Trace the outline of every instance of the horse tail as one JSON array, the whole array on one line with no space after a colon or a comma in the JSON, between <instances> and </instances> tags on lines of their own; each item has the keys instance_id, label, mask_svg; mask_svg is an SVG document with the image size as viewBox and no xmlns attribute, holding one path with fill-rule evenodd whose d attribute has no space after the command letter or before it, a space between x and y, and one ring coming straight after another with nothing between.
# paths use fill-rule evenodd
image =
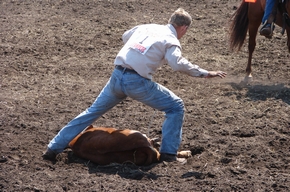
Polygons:
<instances>
[{"instance_id":1,"label":"horse tail","mask_svg":"<svg viewBox=\"0 0 290 192\"><path fill-rule=\"evenodd\" d=\"M236 47L238 51L240 50L244 42L247 35L248 27L249 23L248 14L248 7L249 3L247 3L243 0L241 4L232 17L233 19L230 28L230 49L235 51Z\"/></svg>"}]
</instances>

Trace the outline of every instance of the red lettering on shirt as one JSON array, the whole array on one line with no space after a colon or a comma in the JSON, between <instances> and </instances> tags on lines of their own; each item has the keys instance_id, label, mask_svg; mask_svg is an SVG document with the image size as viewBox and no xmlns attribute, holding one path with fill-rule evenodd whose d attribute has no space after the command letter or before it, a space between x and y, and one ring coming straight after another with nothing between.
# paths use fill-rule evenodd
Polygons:
<instances>
[{"instance_id":1,"label":"red lettering on shirt","mask_svg":"<svg viewBox=\"0 0 290 192\"><path fill-rule=\"evenodd\" d=\"M133 48L137 49L140 53L144 53L144 52L146 49L147 48L143 46L140 44L136 43L132 45L132 49Z\"/></svg>"}]
</instances>

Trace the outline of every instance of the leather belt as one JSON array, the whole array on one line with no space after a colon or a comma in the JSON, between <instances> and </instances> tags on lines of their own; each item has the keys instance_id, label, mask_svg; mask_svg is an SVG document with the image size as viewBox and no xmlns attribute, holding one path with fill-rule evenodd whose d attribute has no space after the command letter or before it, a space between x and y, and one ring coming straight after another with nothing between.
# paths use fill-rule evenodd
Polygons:
<instances>
[{"instance_id":1,"label":"leather belt","mask_svg":"<svg viewBox=\"0 0 290 192\"><path fill-rule=\"evenodd\" d=\"M138 74L135 70L123 67L120 65L116 65L115 68L124 72L126 71L127 72Z\"/></svg>"}]
</instances>

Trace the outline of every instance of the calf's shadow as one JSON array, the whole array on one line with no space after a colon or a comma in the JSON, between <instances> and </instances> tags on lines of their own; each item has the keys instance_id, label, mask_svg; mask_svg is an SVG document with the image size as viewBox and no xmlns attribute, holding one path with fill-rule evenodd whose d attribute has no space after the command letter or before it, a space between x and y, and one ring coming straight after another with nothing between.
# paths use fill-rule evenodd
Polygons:
<instances>
[{"instance_id":1,"label":"calf's shadow","mask_svg":"<svg viewBox=\"0 0 290 192\"><path fill-rule=\"evenodd\" d=\"M155 167L158 163L154 163L150 165L144 166L138 166L130 162L124 163L122 164L114 163L107 165L99 165L88 160L80 158L73 154L73 152L69 149L67 149L64 153L68 154L67 155L65 159L66 164L71 164L75 163L82 164L88 168L90 174L97 174L95 175L101 174L116 175L116 174L123 178L138 180L141 180L142 178L146 178L150 179L155 180L159 177L157 174L150 172L151 169Z\"/></svg>"}]
</instances>

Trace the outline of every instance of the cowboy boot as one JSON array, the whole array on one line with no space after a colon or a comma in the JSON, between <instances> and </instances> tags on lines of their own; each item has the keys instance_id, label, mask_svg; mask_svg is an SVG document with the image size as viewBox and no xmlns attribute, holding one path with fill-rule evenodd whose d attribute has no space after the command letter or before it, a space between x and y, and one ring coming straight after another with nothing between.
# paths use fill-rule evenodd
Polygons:
<instances>
[{"instance_id":1,"label":"cowboy boot","mask_svg":"<svg viewBox=\"0 0 290 192\"><path fill-rule=\"evenodd\" d=\"M44 160L55 161L56 161L56 158L58 154L51 150L52 149L47 148L46 152L42 155L42 157Z\"/></svg>"},{"instance_id":2,"label":"cowboy boot","mask_svg":"<svg viewBox=\"0 0 290 192\"><path fill-rule=\"evenodd\" d=\"M260 30L260 35L265 36L267 38L272 38L274 27L275 29L274 22L269 23L267 20L266 20L262 26L262 28Z\"/></svg>"}]
</instances>

